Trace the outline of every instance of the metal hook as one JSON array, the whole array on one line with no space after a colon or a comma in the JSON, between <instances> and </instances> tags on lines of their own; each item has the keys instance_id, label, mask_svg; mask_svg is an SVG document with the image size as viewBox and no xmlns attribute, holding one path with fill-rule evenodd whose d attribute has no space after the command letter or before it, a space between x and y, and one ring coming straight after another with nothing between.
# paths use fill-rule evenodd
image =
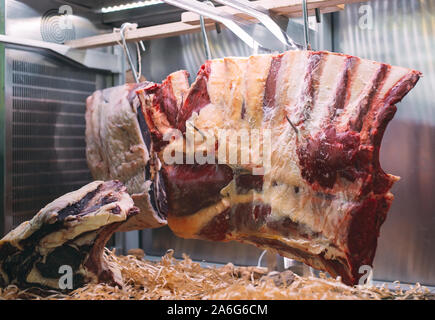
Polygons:
<instances>
[{"instance_id":1,"label":"metal hook","mask_svg":"<svg viewBox=\"0 0 435 320\"><path fill-rule=\"evenodd\" d=\"M321 15L320 8L315 8L315 12L316 20L317 23L321 23Z\"/></svg>"},{"instance_id":2,"label":"metal hook","mask_svg":"<svg viewBox=\"0 0 435 320\"><path fill-rule=\"evenodd\" d=\"M246 0L214 0L217 2L227 6L232 7L249 15L257 19L288 49L299 50L303 48L291 39L286 32L282 30L280 26L270 17L270 13L265 9L250 2Z\"/></svg>"},{"instance_id":3,"label":"metal hook","mask_svg":"<svg viewBox=\"0 0 435 320\"><path fill-rule=\"evenodd\" d=\"M219 22L225 25L229 29L241 40L249 46L249 47L254 48L257 46L261 47L253 38L235 22L232 16L221 13L213 7L213 8L203 3L193 0L163 0L164 2L186 10L202 15L211 19Z\"/></svg>"},{"instance_id":4,"label":"metal hook","mask_svg":"<svg viewBox=\"0 0 435 320\"><path fill-rule=\"evenodd\" d=\"M286 118L288 122L296 133L298 136L299 132L298 129L296 127L292 122L286 114Z\"/></svg>"},{"instance_id":5,"label":"metal hook","mask_svg":"<svg viewBox=\"0 0 435 320\"><path fill-rule=\"evenodd\" d=\"M206 138L205 134L192 123L190 122L186 122L189 124L193 127L193 129L197 131L202 137L204 141Z\"/></svg>"},{"instance_id":6,"label":"metal hook","mask_svg":"<svg viewBox=\"0 0 435 320\"><path fill-rule=\"evenodd\" d=\"M200 16L200 19L201 31L204 44L206 58L207 60L211 60L212 59L211 54L208 38L206 31L205 23L204 18L201 14ZM204 1L206 4L214 7L214 4L210 1Z\"/></svg>"},{"instance_id":7,"label":"metal hook","mask_svg":"<svg viewBox=\"0 0 435 320\"><path fill-rule=\"evenodd\" d=\"M134 26L133 24L129 23L123 23L120 29L120 34L122 42L122 45L126 54L128 62L136 83L140 83L140 76L137 71L135 66L134 65L130 52L126 42L125 35L125 31L127 27ZM145 51L145 49L144 45L142 41L140 41L142 50Z\"/></svg>"},{"instance_id":8,"label":"metal hook","mask_svg":"<svg viewBox=\"0 0 435 320\"><path fill-rule=\"evenodd\" d=\"M306 0L302 0L303 21L304 23L304 48L305 50L309 50L311 49L310 44L309 33L308 14L307 2Z\"/></svg>"},{"instance_id":9,"label":"metal hook","mask_svg":"<svg viewBox=\"0 0 435 320\"><path fill-rule=\"evenodd\" d=\"M145 46L142 40L140 40L139 43L141 48L144 53L146 50Z\"/></svg>"}]
</instances>

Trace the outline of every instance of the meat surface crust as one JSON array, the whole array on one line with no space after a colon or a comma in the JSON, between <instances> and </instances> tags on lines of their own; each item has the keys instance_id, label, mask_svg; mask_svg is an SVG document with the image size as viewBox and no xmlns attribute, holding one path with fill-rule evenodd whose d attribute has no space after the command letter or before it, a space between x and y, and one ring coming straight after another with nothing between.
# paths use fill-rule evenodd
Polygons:
<instances>
[{"instance_id":1,"label":"meat surface crust","mask_svg":"<svg viewBox=\"0 0 435 320\"><path fill-rule=\"evenodd\" d=\"M122 286L122 276L117 267L105 259L104 250L105 245L115 231L139 211L128 194L124 185L118 181L95 181L77 190L67 194L55 200L43 208L29 221L24 222L0 240L0 288L13 283L21 288L33 286L56 289L74 289L80 287L89 282L101 282ZM67 271L72 279L63 282L61 278Z\"/></svg>"},{"instance_id":2,"label":"meat surface crust","mask_svg":"<svg viewBox=\"0 0 435 320\"><path fill-rule=\"evenodd\" d=\"M178 236L216 241L238 241L277 251L281 255L301 261L315 268L329 272L333 276L340 276L345 284L356 284L361 276L358 272L361 265L372 265L380 229L393 199L390 189L398 178L383 171L379 162L379 152L384 131L396 112L396 105L414 86L422 74L416 71L336 53L308 51L292 51L281 54L252 56L248 58L227 58L208 61L202 66L194 82L187 91L174 90L180 82L187 83L187 75L184 71L172 74L161 84L156 84L137 90L143 115L151 134L151 151L158 156L167 204L168 225ZM259 141L260 148L256 151L254 141Z\"/></svg>"},{"instance_id":3,"label":"meat surface crust","mask_svg":"<svg viewBox=\"0 0 435 320\"><path fill-rule=\"evenodd\" d=\"M138 112L139 102L134 90L151 85L148 81L140 84L129 84L97 91L86 100L86 148L87 162L94 179L105 181L115 179L124 183L136 206L140 209L140 213L124 224L119 231L127 231L158 227L166 225L166 218L160 214L159 206L164 206L164 196L158 190L159 178L154 169L155 163L149 153L150 140L149 133L144 120Z\"/></svg>"}]
</instances>

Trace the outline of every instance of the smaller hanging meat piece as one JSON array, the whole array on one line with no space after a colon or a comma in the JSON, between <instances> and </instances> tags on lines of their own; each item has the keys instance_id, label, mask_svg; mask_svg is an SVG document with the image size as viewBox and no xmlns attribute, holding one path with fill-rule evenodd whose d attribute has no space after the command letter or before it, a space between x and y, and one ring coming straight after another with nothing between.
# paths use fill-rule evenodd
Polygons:
<instances>
[{"instance_id":1,"label":"smaller hanging meat piece","mask_svg":"<svg viewBox=\"0 0 435 320\"><path fill-rule=\"evenodd\" d=\"M154 85L146 81L139 84L128 84L96 91L86 99L86 153L88 165L94 179L106 181L115 179L121 181L126 187L127 192L132 196L136 206L140 209L140 213L123 225L121 231L137 230L160 227L166 225L165 210L165 198L160 191L160 182L158 170L158 162L150 154L150 132L145 123L143 115L136 110L141 106L134 90Z\"/></svg>"}]
</instances>

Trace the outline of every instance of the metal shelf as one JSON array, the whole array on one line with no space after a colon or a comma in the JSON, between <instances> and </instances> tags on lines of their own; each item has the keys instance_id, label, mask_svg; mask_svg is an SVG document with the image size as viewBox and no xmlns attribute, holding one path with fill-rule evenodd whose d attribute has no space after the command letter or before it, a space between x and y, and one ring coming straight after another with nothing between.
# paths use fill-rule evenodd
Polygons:
<instances>
[{"instance_id":1,"label":"metal shelf","mask_svg":"<svg viewBox=\"0 0 435 320\"><path fill-rule=\"evenodd\" d=\"M199 15L189 12L182 13L181 21L177 22L125 31L126 41L133 42L163 38L198 32L200 31L199 19ZM252 2L269 10L272 14L290 17L298 17L302 16L302 5L300 0L260 0ZM115 45L121 41L119 32L68 41L66 45L76 49L84 49ZM328 13L343 10L345 5L350 3L363 2L360 0L308 0L307 7L310 15L315 15L315 9L319 9L321 13ZM234 9L221 5L218 9L235 16L241 16L241 13ZM206 29L214 28L215 21L206 18ZM252 22L256 22L255 19L249 18ZM245 14L242 18L247 18Z\"/></svg>"}]
</instances>

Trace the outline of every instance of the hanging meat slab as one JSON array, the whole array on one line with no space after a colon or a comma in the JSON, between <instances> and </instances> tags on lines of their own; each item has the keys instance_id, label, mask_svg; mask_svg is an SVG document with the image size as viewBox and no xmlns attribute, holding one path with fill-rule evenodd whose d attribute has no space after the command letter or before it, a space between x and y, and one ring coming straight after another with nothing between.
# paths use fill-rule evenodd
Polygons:
<instances>
[{"instance_id":1,"label":"hanging meat slab","mask_svg":"<svg viewBox=\"0 0 435 320\"><path fill-rule=\"evenodd\" d=\"M26 221L10 232L0 242L0 287L15 283L21 288L33 286L56 289L72 289L80 287L89 282L101 282L122 286L122 276L116 265L112 264L105 259L104 250L105 245L115 231L140 211L134 205L123 184L118 181L95 181L76 191L66 194L50 203L38 212L30 221ZM72 279L63 281L59 279L67 272L71 272ZM64 286L60 285L60 280Z\"/></svg>"},{"instance_id":2,"label":"hanging meat slab","mask_svg":"<svg viewBox=\"0 0 435 320\"><path fill-rule=\"evenodd\" d=\"M416 71L336 53L307 51L294 51L281 54L252 56L248 58L227 58L208 61L202 66L195 81L186 93L176 89L180 83L187 83L187 73L179 72L171 75L161 84L156 84L137 90L143 113L151 135L153 153L157 154L161 164L162 186L166 195L168 225L180 237L220 241L234 240L274 250L284 256L301 261L315 268L329 272L333 276L340 276L345 284L356 284L361 275L358 268L363 265L372 265L380 229L393 199L390 189L399 178L384 172L379 164L379 154L382 138L387 125L397 111L395 106L414 86L422 74ZM230 137L239 136L241 140L245 135L249 135L248 148ZM261 151L254 152L253 141L260 141ZM200 156L214 151L212 158ZM222 138L222 132L230 132L229 137ZM270 162L263 161L269 155Z\"/></svg>"},{"instance_id":3,"label":"hanging meat slab","mask_svg":"<svg viewBox=\"0 0 435 320\"><path fill-rule=\"evenodd\" d=\"M166 225L165 210L165 198L159 187L159 176L156 167L158 160L149 155L150 140L149 133L142 115L136 111L140 105L135 90L151 85L148 81L140 84L129 84L97 91L86 100L86 151L88 166L95 180L101 180L105 181L115 179L124 183L136 206L140 209L140 213L123 225L120 231L127 231L158 227Z\"/></svg>"}]
</instances>

